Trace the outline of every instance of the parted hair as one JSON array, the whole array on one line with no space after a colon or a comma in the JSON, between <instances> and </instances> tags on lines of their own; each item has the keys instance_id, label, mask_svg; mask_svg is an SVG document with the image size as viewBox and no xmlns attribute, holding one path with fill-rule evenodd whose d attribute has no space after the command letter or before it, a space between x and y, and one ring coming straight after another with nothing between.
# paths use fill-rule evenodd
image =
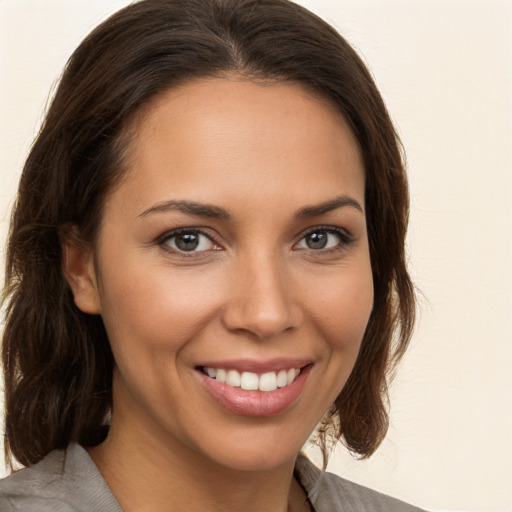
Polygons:
<instances>
[{"instance_id":1,"label":"parted hair","mask_svg":"<svg viewBox=\"0 0 512 512\"><path fill-rule=\"evenodd\" d=\"M97 27L80 45L69 60L23 168L7 241L5 285L1 300L6 312L2 351L5 385L5 449L8 462L16 459L26 467L35 464L53 449L64 448L73 440L87 447L97 445L107 436L112 405L112 377L114 361L101 316L85 314L77 308L61 267L61 238L79 232L80 243L94 245L101 222L103 205L123 174L123 155L130 143L128 127L145 104L168 89L191 80L235 73L254 80L274 80L299 84L343 114L360 146L365 167L365 201L374 290L374 305L355 366L347 382L319 427L319 441L325 449L329 440L341 440L353 453L365 458L375 451L388 429L387 384L394 367L406 349L413 328L415 307L414 290L407 270L404 250L409 202L402 146L371 75L355 51L331 26L306 9L288 0L143 0L122 9Z\"/></svg>"}]
</instances>

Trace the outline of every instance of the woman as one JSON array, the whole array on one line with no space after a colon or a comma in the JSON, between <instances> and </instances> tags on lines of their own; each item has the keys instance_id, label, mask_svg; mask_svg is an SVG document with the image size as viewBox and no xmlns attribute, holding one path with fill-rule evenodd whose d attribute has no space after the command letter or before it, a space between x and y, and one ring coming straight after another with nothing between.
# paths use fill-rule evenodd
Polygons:
<instances>
[{"instance_id":1,"label":"woman","mask_svg":"<svg viewBox=\"0 0 512 512\"><path fill-rule=\"evenodd\" d=\"M316 427L325 457L330 440L342 440L353 453L365 458L375 451L386 432L386 374L405 351L413 325L414 295L403 257L408 208L407 184L397 137L371 76L352 49L332 28L303 8L285 0L145 0L121 10L89 35L71 58L24 169L13 216L8 247L5 297L7 314L3 343L6 398L6 452L27 467L0 483L1 510L236 510L253 511L418 510L405 504L317 470L299 452Z\"/></svg>"}]
</instances>

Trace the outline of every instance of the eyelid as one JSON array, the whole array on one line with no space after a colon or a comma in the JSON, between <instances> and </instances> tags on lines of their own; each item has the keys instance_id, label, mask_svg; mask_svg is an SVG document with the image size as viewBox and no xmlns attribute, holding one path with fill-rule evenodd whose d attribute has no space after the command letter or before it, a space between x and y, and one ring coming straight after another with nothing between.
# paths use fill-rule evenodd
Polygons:
<instances>
[{"instance_id":1,"label":"eyelid","mask_svg":"<svg viewBox=\"0 0 512 512\"><path fill-rule=\"evenodd\" d=\"M172 229L157 237L155 243L167 251L181 256L188 257L195 256L213 251L222 250L222 246L214 236L204 228L192 226L182 227ZM170 247L167 243L169 240L182 234L186 234L191 233L204 236L210 240L216 247L216 248L199 251L183 251L179 249Z\"/></svg>"},{"instance_id":2,"label":"eyelid","mask_svg":"<svg viewBox=\"0 0 512 512\"><path fill-rule=\"evenodd\" d=\"M209 229L193 226L187 226L185 227L180 227L169 230L156 238L155 243L168 252L186 257L196 256L207 253L211 251L223 250L222 244L218 241L217 236L211 233ZM308 250L319 253L324 253L334 252L342 250L355 241L355 237L346 229L338 226L328 225L317 225L306 229L299 235L298 240L294 243L293 248L299 250ZM170 247L167 243L170 239L186 233L192 233L204 236L210 240L216 247L212 249L197 251L184 251ZM297 248L297 246L306 236L317 231L322 231L334 234L339 237L340 243L331 248L323 249Z\"/></svg>"},{"instance_id":3,"label":"eyelid","mask_svg":"<svg viewBox=\"0 0 512 512\"><path fill-rule=\"evenodd\" d=\"M330 251L336 251L342 250L355 241L355 237L346 229L338 226L326 225L320 225L316 226L312 226L301 233L299 239L294 245L295 248L308 235L317 231L322 231L335 234L340 238L340 243L336 247L325 249L317 249L301 248L298 250L310 250L316 252L321 252L326 253Z\"/></svg>"}]
</instances>

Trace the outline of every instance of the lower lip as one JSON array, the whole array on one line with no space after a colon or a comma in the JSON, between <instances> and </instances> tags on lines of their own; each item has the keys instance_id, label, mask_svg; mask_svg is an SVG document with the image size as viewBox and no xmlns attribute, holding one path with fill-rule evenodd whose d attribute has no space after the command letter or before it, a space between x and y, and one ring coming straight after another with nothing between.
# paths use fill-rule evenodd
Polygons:
<instances>
[{"instance_id":1,"label":"lower lip","mask_svg":"<svg viewBox=\"0 0 512 512\"><path fill-rule=\"evenodd\" d=\"M300 373L292 383L282 388L267 392L261 391L247 391L240 388L227 385L209 377L199 370L197 371L200 376L202 381L210 395L222 406L233 413L244 416L253 417L266 417L278 414L289 408L298 400L302 393L311 367L308 366L302 369Z\"/></svg>"}]
</instances>

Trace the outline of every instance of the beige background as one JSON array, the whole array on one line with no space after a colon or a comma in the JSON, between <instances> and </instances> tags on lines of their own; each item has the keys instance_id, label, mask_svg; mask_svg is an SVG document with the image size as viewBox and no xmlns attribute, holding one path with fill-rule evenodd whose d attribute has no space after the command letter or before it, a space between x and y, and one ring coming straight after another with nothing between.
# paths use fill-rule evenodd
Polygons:
<instances>
[{"instance_id":1,"label":"beige background","mask_svg":"<svg viewBox=\"0 0 512 512\"><path fill-rule=\"evenodd\" d=\"M300 2L328 19L355 45L372 69L407 147L412 191L412 222L409 245L413 274L423 294L420 319L411 350L403 362L392 390L392 425L388 437L376 455L366 462L356 462L340 449L331 459L330 470L432 510L469 511L512 511L512 39L512 0L305 0ZM73 48L106 15L129 2L124 0L0 0L0 240L5 240L7 221L23 159L40 121L48 93Z\"/></svg>"}]
</instances>

